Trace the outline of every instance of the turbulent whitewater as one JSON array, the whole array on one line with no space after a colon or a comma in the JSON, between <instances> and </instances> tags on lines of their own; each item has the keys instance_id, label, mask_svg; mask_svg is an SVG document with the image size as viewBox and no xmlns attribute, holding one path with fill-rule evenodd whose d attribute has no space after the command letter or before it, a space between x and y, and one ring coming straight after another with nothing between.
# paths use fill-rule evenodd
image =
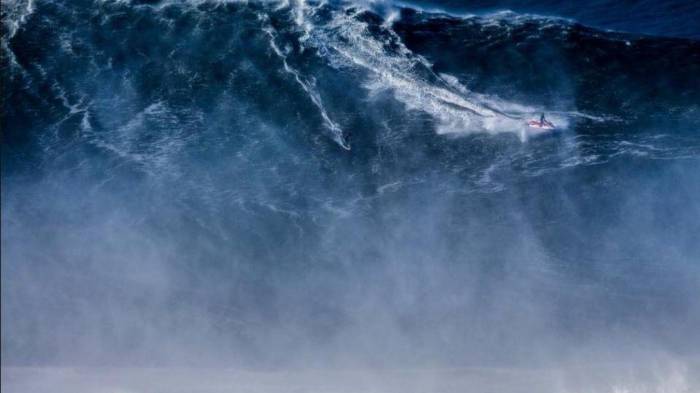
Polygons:
<instances>
[{"instance_id":1,"label":"turbulent whitewater","mask_svg":"<svg viewBox=\"0 0 700 393\"><path fill-rule=\"evenodd\" d=\"M402 3L321 1L190 1L32 0L7 2L2 9L2 366L200 366L278 369L301 367L436 369L459 367L518 369L600 364L625 365L624 383L607 374L616 391L690 391L697 386L700 309L700 42L691 30L682 37L606 31L567 18L493 9L467 14ZM535 133L526 123L544 113L557 126L555 132Z\"/></svg>"}]
</instances>

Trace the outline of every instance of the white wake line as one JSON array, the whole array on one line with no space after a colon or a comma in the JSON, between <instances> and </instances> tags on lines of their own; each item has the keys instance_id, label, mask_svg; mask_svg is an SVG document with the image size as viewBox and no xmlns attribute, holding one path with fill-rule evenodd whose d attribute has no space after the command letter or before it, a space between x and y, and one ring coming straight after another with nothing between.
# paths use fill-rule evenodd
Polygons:
<instances>
[{"instance_id":1,"label":"white wake line","mask_svg":"<svg viewBox=\"0 0 700 393\"><path fill-rule=\"evenodd\" d=\"M350 151L350 147L343 137L343 131L340 126L331 119L326 111L319 94L312 86L312 82L304 81L299 72L288 64L286 56L280 49L275 42L275 34L273 28L269 26L262 29L268 34L270 41L270 45L274 52L279 56L283 63L284 70L293 76L296 81L308 95L312 102L318 109L322 117L325 126L332 132L334 141L343 148Z\"/></svg>"},{"instance_id":2,"label":"white wake line","mask_svg":"<svg viewBox=\"0 0 700 393\"><path fill-rule=\"evenodd\" d=\"M458 95L444 89L437 88L427 83L403 74L394 70L383 70L376 68L371 64L341 48L331 45L330 47L357 65L370 71L389 83L393 88L405 88L404 92L408 90L415 91L422 96L428 97L433 101L439 101L462 108L482 116L496 116L495 112L489 109L477 106Z\"/></svg>"},{"instance_id":3,"label":"white wake line","mask_svg":"<svg viewBox=\"0 0 700 393\"><path fill-rule=\"evenodd\" d=\"M410 107L424 111L434 117L441 122L446 123L458 121L468 125L478 120L471 117L476 115L481 124L479 128L489 131L489 125L483 122L488 121L510 121L517 120L518 116L471 102L461 95L444 88L433 86L425 81L399 71L390 66L386 69L351 53L350 51L336 45L328 45L334 51L354 64L369 71L379 79L369 87L393 89L398 99L402 96L409 100L401 100ZM421 104L416 104L415 100Z\"/></svg>"},{"instance_id":4,"label":"white wake line","mask_svg":"<svg viewBox=\"0 0 700 393\"><path fill-rule=\"evenodd\" d=\"M575 117L582 118L590 120L597 122L606 122L610 121L614 122L618 122L625 121L621 118L616 116L606 115L594 115L578 111L546 111L544 112L559 115L563 115L569 117Z\"/></svg>"}]
</instances>

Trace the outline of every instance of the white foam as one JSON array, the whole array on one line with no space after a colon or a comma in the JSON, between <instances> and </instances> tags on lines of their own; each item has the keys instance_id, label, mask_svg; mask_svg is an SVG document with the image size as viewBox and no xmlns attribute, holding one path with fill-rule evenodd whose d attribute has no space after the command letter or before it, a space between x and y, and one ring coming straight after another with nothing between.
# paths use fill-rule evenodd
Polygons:
<instances>
[{"instance_id":1,"label":"white foam","mask_svg":"<svg viewBox=\"0 0 700 393\"><path fill-rule=\"evenodd\" d=\"M5 39L9 39L13 38L17 31L25 22L28 16L30 16L35 10L34 0L8 0L3 2L3 7L5 12L5 18L3 18L3 22L9 30L9 36Z\"/></svg>"},{"instance_id":2,"label":"white foam","mask_svg":"<svg viewBox=\"0 0 700 393\"><path fill-rule=\"evenodd\" d=\"M439 134L485 132L491 133L504 132L519 132L523 124L523 113L532 113L534 109L488 97L470 93L455 77L436 75L432 70L432 65L424 58L410 51L385 22L378 37L370 32L368 25L357 17L364 10L349 8L335 12L329 23L314 20L315 12L322 6L309 7L306 3L297 4L296 14L302 13L305 26L314 21L313 28L304 31L308 34L307 41L325 55L332 66L339 68L358 68L364 70L368 77L364 87L368 89L371 96L383 91L391 91L396 99L402 102L407 109L425 112L435 119L436 129ZM510 113L502 112L505 107Z\"/></svg>"},{"instance_id":3,"label":"white foam","mask_svg":"<svg viewBox=\"0 0 700 393\"><path fill-rule=\"evenodd\" d=\"M298 71L289 65L286 53L279 48L275 41L276 36L276 32L273 27L268 24L262 29L268 34L270 45L274 52L282 61L285 72L289 73L308 95L312 102L318 109L326 127L331 133L333 140L346 150L350 150L350 147L345 140L343 131L339 125L331 119L323 104L322 100L319 93L314 87L315 83L314 79L309 80L305 79ZM297 23L301 26L308 26L304 21L303 16L297 13L296 18ZM303 0L300 2L302 7L306 5ZM265 17L261 15L261 19L266 22Z\"/></svg>"},{"instance_id":4,"label":"white foam","mask_svg":"<svg viewBox=\"0 0 700 393\"><path fill-rule=\"evenodd\" d=\"M0 45L7 56L10 65L12 69L19 69L22 74L26 73L19 64L14 53L10 47L9 43L21 26L25 23L27 19L35 10L34 0L8 0L2 2L3 14L2 22L8 31L7 37L3 37L0 41Z\"/></svg>"}]
</instances>

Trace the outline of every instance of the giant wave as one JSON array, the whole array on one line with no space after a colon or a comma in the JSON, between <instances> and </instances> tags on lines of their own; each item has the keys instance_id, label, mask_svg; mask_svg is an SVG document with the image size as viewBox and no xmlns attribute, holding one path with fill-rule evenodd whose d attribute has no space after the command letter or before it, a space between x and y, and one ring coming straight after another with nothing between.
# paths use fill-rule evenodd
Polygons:
<instances>
[{"instance_id":1,"label":"giant wave","mask_svg":"<svg viewBox=\"0 0 700 393\"><path fill-rule=\"evenodd\" d=\"M630 375L649 369L648 391L696 387L699 308L694 300L700 293L698 195L700 191L700 41L603 31L567 19L503 11L458 15L387 2L311 1L32 1L3 3L2 276L2 357L8 365L229 366L261 368L386 366L399 368L500 367L511 369L597 363L630 365ZM544 137L530 135L524 123L544 111L560 130ZM635 389L641 386L612 372L610 387Z\"/></svg>"}]
</instances>

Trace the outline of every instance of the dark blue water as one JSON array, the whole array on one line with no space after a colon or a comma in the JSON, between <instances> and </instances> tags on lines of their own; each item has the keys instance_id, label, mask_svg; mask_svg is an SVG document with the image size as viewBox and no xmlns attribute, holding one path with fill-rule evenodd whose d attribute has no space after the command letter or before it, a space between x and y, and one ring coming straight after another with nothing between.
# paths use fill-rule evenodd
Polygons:
<instances>
[{"instance_id":1,"label":"dark blue water","mask_svg":"<svg viewBox=\"0 0 700 393\"><path fill-rule=\"evenodd\" d=\"M357 364L417 367L550 365L563 361L632 361L659 353L681 362L698 355L700 308L700 136L700 49L695 2L489 2L420 4L421 8L392 3L42 1L8 3L3 9L2 70L2 361L14 364L317 366ZM544 135L526 125L543 113L558 127Z\"/></svg>"},{"instance_id":2,"label":"dark blue water","mask_svg":"<svg viewBox=\"0 0 700 393\"><path fill-rule=\"evenodd\" d=\"M556 1L546 0L524 1L494 0L460 1L448 0L406 2L412 4L432 9L436 8L459 13L484 13L507 10L519 13L527 13L572 19L586 25L604 29L650 35L695 38L700 38L700 28L697 21L700 16L700 6L697 2L684 0L648 1L638 0L628 1L593 0L581 1Z\"/></svg>"}]
</instances>

